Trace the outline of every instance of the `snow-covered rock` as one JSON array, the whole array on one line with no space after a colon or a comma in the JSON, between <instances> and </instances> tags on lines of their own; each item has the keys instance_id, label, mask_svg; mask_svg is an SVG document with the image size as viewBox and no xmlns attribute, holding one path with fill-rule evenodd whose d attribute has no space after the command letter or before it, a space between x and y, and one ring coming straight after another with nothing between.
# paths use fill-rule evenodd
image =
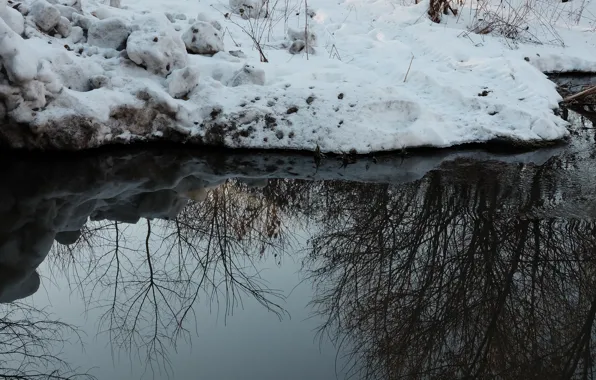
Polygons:
<instances>
[{"instance_id":1,"label":"snow-covered rock","mask_svg":"<svg viewBox=\"0 0 596 380\"><path fill-rule=\"evenodd\" d=\"M81 27L84 31L88 31L91 27L97 20L94 20L93 18L77 13L72 13L72 20L74 25L77 26Z\"/></svg>"},{"instance_id":2,"label":"snow-covered rock","mask_svg":"<svg viewBox=\"0 0 596 380\"><path fill-rule=\"evenodd\" d=\"M217 21L208 16L207 14L203 13L199 13L196 20L210 23L213 27L219 31L223 30L221 24Z\"/></svg>"},{"instance_id":3,"label":"snow-covered rock","mask_svg":"<svg viewBox=\"0 0 596 380\"><path fill-rule=\"evenodd\" d=\"M82 10L82 4L81 0L48 0L48 2L54 5L62 5L72 7L79 11L80 13Z\"/></svg>"},{"instance_id":4,"label":"snow-covered rock","mask_svg":"<svg viewBox=\"0 0 596 380\"><path fill-rule=\"evenodd\" d=\"M261 86L265 85L265 74L264 70L255 67L250 65L246 65L236 72L228 84L230 87L234 87L251 84Z\"/></svg>"},{"instance_id":5,"label":"snow-covered rock","mask_svg":"<svg viewBox=\"0 0 596 380\"><path fill-rule=\"evenodd\" d=\"M310 29L306 31L304 29L300 30L288 28L288 38L292 41L300 41L307 42L311 46L317 46L317 38L315 33Z\"/></svg>"},{"instance_id":6,"label":"snow-covered rock","mask_svg":"<svg viewBox=\"0 0 596 380\"><path fill-rule=\"evenodd\" d=\"M91 12L91 15L100 20L102 20L110 18L118 17L119 13L119 12L113 10L113 9L105 7L100 7Z\"/></svg>"},{"instance_id":7,"label":"snow-covered rock","mask_svg":"<svg viewBox=\"0 0 596 380\"><path fill-rule=\"evenodd\" d=\"M107 18L109 19L100 20L93 23L88 30L87 42L91 45L103 48L109 48L117 50L122 50L125 48L127 39L131 33L131 29L125 22L125 21L119 18Z\"/></svg>"},{"instance_id":8,"label":"snow-covered rock","mask_svg":"<svg viewBox=\"0 0 596 380\"><path fill-rule=\"evenodd\" d=\"M68 38L68 40L74 44L76 44L80 42L84 39L84 32L82 28L78 26L73 26L75 27L71 27L71 32Z\"/></svg>"},{"instance_id":9,"label":"snow-covered rock","mask_svg":"<svg viewBox=\"0 0 596 380\"><path fill-rule=\"evenodd\" d=\"M37 60L32 52L28 48L24 46L24 41L19 35L2 20L0 20L0 55L3 66L6 70L10 81L18 83L24 83L33 80L37 72Z\"/></svg>"},{"instance_id":10,"label":"snow-covered rock","mask_svg":"<svg viewBox=\"0 0 596 380\"><path fill-rule=\"evenodd\" d=\"M196 88L199 82L199 72L198 67L188 66L184 68L175 70L166 78L166 86L170 95L175 98L182 98L188 95L193 90Z\"/></svg>"},{"instance_id":11,"label":"snow-covered rock","mask_svg":"<svg viewBox=\"0 0 596 380\"><path fill-rule=\"evenodd\" d=\"M66 17L68 20L73 21L73 14L76 13L80 14L81 12L76 9L72 7L59 4L57 4L53 6L58 9L63 17Z\"/></svg>"},{"instance_id":12,"label":"snow-covered rock","mask_svg":"<svg viewBox=\"0 0 596 380\"><path fill-rule=\"evenodd\" d=\"M173 13L167 12L166 11L165 15L168 20L172 23L175 23L176 21L175 15Z\"/></svg>"},{"instance_id":13,"label":"snow-covered rock","mask_svg":"<svg viewBox=\"0 0 596 380\"><path fill-rule=\"evenodd\" d=\"M291 43L291 44L288 50L291 54L298 54L306 52L308 52L308 54L314 54L315 52L314 48L308 44L308 48L304 40L296 40Z\"/></svg>"},{"instance_id":14,"label":"snow-covered rock","mask_svg":"<svg viewBox=\"0 0 596 380\"><path fill-rule=\"evenodd\" d=\"M185 67L187 63L187 57L185 45L180 37L171 24L164 15L154 15L152 16L147 16L137 19L136 29L130 35L127 40L127 52L130 59L138 65L143 67L150 71L164 76L172 72L173 70Z\"/></svg>"},{"instance_id":15,"label":"snow-covered rock","mask_svg":"<svg viewBox=\"0 0 596 380\"><path fill-rule=\"evenodd\" d=\"M26 16L28 15L30 9L29 8L26 4L21 3L14 5L13 9L17 10L21 15Z\"/></svg>"},{"instance_id":16,"label":"snow-covered rock","mask_svg":"<svg viewBox=\"0 0 596 380\"><path fill-rule=\"evenodd\" d=\"M31 6L30 10L29 15L33 20L38 27L45 32L49 32L51 30L60 22L61 14L59 10L48 2L44 0L36 0Z\"/></svg>"},{"instance_id":17,"label":"snow-covered rock","mask_svg":"<svg viewBox=\"0 0 596 380\"><path fill-rule=\"evenodd\" d=\"M18 34L22 35L24 31L24 18L22 14L18 10L14 9L8 5L7 0L0 0L0 16L9 27Z\"/></svg>"},{"instance_id":18,"label":"snow-covered rock","mask_svg":"<svg viewBox=\"0 0 596 380\"><path fill-rule=\"evenodd\" d=\"M265 16L267 12L267 0L229 0L229 7L233 13L240 14L244 19L255 18L259 18Z\"/></svg>"},{"instance_id":19,"label":"snow-covered rock","mask_svg":"<svg viewBox=\"0 0 596 380\"><path fill-rule=\"evenodd\" d=\"M89 78L89 83L92 89L106 88L110 88L111 86L111 82L110 78L104 75L96 75Z\"/></svg>"},{"instance_id":20,"label":"snow-covered rock","mask_svg":"<svg viewBox=\"0 0 596 380\"><path fill-rule=\"evenodd\" d=\"M181 36L188 52L198 54L207 55L211 55L224 50L224 43L221 34L210 22L198 21L189 27L189 29Z\"/></svg>"},{"instance_id":21,"label":"snow-covered rock","mask_svg":"<svg viewBox=\"0 0 596 380\"><path fill-rule=\"evenodd\" d=\"M58 34L65 38L69 36L71 32L72 28L70 21L65 17L62 16L60 20L56 26L56 30Z\"/></svg>"}]
</instances>

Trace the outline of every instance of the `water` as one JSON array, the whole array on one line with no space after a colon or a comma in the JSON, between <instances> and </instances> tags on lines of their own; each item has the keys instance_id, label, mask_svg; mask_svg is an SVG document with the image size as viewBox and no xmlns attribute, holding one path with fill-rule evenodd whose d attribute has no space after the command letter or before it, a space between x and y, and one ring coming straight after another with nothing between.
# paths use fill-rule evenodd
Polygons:
<instances>
[{"instance_id":1,"label":"water","mask_svg":"<svg viewBox=\"0 0 596 380\"><path fill-rule=\"evenodd\" d=\"M317 167L312 157L301 155L161 151L100 152L88 156L45 158L3 158L0 208L0 369L6 378L199 379L494 379L592 378L596 309L596 143L594 130L578 127L570 145L527 153L491 154L472 150L362 158L354 162L326 157Z\"/></svg>"}]
</instances>

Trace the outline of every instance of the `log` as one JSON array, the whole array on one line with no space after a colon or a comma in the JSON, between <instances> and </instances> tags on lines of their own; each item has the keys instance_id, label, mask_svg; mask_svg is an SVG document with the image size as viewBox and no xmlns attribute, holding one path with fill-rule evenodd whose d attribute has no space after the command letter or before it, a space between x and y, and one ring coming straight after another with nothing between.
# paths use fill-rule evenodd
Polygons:
<instances>
[{"instance_id":1,"label":"log","mask_svg":"<svg viewBox=\"0 0 596 380\"><path fill-rule=\"evenodd\" d=\"M596 93L596 85L584 90L579 92L573 95L567 97L562 100L562 103L566 103L575 99L594 93Z\"/></svg>"}]
</instances>

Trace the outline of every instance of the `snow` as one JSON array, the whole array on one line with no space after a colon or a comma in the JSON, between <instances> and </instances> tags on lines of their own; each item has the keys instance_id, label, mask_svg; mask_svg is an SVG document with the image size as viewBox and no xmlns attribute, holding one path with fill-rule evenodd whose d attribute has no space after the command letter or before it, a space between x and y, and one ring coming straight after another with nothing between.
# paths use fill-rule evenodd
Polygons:
<instances>
[{"instance_id":1,"label":"snow","mask_svg":"<svg viewBox=\"0 0 596 380\"><path fill-rule=\"evenodd\" d=\"M423 146L446 147L466 143L502 140L534 144L568 137L567 123L553 113L561 98L544 72L596 71L595 28L596 1L585 2L582 11L575 0L564 3L547 0L515 28L516 39L504 38L501 30L486 21L505 16L501 2L468 0L456 16L446 15L438 25L427 18L428 0L415 4L390 0L309 0L306 15L302 1L260 3L180 0L124 0L119 4L96 0L24 0L18 10L29 10L21 32L19 14L0 1L0 55L8 76L0 85L10 120L28 123L38 135L27 136L26 130L0 130L0 139L13 146L46 149L80 149L112 143L173 139L190 143L223 145L235 148L266 148L368 153ZM515 0L507 5L515 10L537 0ZM492 28L489 34L476 34L469 30L483 31ZM262 52L254 44L259 40Z\"/></svg>"}]
</instances>

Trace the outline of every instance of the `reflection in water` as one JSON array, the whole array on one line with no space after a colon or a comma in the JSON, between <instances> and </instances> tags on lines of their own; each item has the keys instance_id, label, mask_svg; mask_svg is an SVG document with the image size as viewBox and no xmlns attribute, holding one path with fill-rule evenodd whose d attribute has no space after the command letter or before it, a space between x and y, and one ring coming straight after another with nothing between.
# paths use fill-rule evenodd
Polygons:
<instances>
[{"instance_id":1,"label":"reflection in water","mask_svg":"<svg viewBox=\"0 0 596 380\"><path fill-rule=\"evenodd\" d=\"M7 379L42 379L55 380L78 379L92 379L93 377L86 372L73 367L58 354L61 347L79 340L77 330L71 326L58 320L52 319L50 315L44 311L23 303L15 303L11 305L0 305L0 378Z\"/></svg>"},{"instance_id":2,"label":"reflection in water","mask_svg":"<svg viewBox=\"0 0 596 380\"><path fill-rule=\"evenodd\" d=\"M317 311L328 318L320 332L332 335L338 343L350 340L353 358L365 361L361 377L374 379L421 378L505 378L509 379L546 378L592 378L594 319L596 311L596 223L589 221L529 217L531 209L543 206L545 198L556 196L557 189L550 188L548 167L530 168L461 163L430 174L420 181L402 186L355 185L349 190L334 194L333 209L325 215L322 231L313 238L310 265L317 290L314 302ZM368 202L362 205L346 202L359 193L368 195Z\"/></svg>"},{"instance_id":3,"label":"reflection in water","mask_svg":"<svg viewBox=\"0 0 596 380\"><path fill-rule=\"evenodd\" d=\"M0 331L18 335L24 331L38 352L56 353L70 326L15 301L28 297L40 288L39 266L46 258L54 278L67 278L73 291L99 316L98 332L109 336L114 352L135 352L152 372L175 375L170 360L181 338L189 342L198 320L197 308L210 306L228 317L248 299L285 320L284 293L270 287L261 272L263 259L271 258L281 267L287 254L303 261L303 273L313 285L312 312L324 322L319 329L320 337L330 337L349 359L347 374L361 379L592 378L594 321L596 316L596 206L591 150L580 150L551 158L544 164L481 162L463 158L448 161L419 179L404 183L401 176L390 182L384 169L368 174L369 182L318 181L272 177L272 161L239 159L233 162L205 159L144 155L71 163L68 169L41 167L47 182L33 184L20 176L24 164L15 164L5 176L11 185L0 188L0 299L7 316L0 321ZM52 374L54 368L70 369L57 355L39 363L35 355L24 361L14 355L16 338L5 338L0 357L7 358L1 367ZM295 167L307 168L306 158L294 158L276 163L290 178ZM22 378L63 378L36 376L23 372Z\"/></svg>"}]
</instances>

